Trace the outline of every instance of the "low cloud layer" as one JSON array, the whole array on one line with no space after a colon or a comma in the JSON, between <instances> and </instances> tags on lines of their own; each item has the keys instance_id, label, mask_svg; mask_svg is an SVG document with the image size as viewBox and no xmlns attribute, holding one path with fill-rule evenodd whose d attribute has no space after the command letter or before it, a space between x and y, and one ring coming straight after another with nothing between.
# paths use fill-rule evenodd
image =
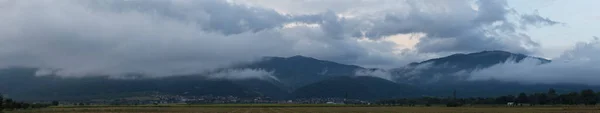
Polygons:
<instances>
[{"instance_id":1,"label":"low cloud layer","mask_svg":"<svg viewBox=\"0 0 600 113\"><path fill-rule=\"evenodd\" d=\"M390 81L396 81L393 78L393 77L390 72L388 72L384 70L370 70L364 69L366 70L358 70L355 72L355 76L368 76L375 77L383 79Z\"/></svg>"},{"instance_id":2,"label":"low cloud layer","mask_svg":"<svg viewBox=\"0 0 600 113\"><path fill-rule=\"evenodd\" d=\"M521 16L521 23L523 23L521 27L521 28L526 29L527 29L528 26L534 26L539 27L548 25L565 24L560 22L559 22L549 19L550 18L540 16L536 10L533 14L525 14Z\"/></svg>"},{"instance_id":3,"label":"low cloud layer","mask_svg":"<svg viewBox=\"0 0 600 113\"><path fill-rule=\"evenodd\" d=\"M600 80L600 65L598 65L600 62L600 40L596 38L593 41L579 43L570 50L566 51L562 56L556 59L553 59L553 62L547 64L539 65L539 60L529 59L521 63L509 63L493 66L493 67L475 72L473 72L470 79L473 80L490 80L490 79L506 81L515 81L523 83L560 83L583 84L600 85L600 83L596 80Z\"/></svg>"},{"instance_id":4,"label":"low cloud layer","mask_svg":"<svg viewBox=\"0 0 600 113\"><path fill-rule=\"evenodd\" d=\"M516 28L520 22L506 20L513 15L504 0L483 0L474 2L469 0L432 1L373 1L363 4L364 1L348 0L336 0L324 2L309 2L296 4L312 5L321 3L326 6L335 6L330 9L293 7L287 10L283 10L275 5L266 5L269 1L236 0L85 0L1 0L0 5L0 63L0 67L20 66L46 68L59 71L62 75L77 76L93 74L103 74L140 73L159 76L195 73L226 66L233 63L246 62L265 56L285 56L302 55L349 64L378 67L398 67L410 62L426 59L436 55L458 52L498 49L524 53L533 51L540 46ZM400 44L385 39L396 34L424 34L414 48L400 48ZM303 9L310 11L299 13L295 12Z\"/></svg>"},{"instance_id":5,"label":"low cloud layer","mask_svg":"<svg viewBox=\"0 0 600 113\"><path fill-rule=\"evenodd\" d=\"M279 81L279 79L277 77L273 76L273 72L268 72L264 70L243 69L237 69L239 70L227 70L211 74L205 76L209 78L210 79L217 79L236 80L241 80L256 79L270 81Z\"/></svg>"}]
</instances>

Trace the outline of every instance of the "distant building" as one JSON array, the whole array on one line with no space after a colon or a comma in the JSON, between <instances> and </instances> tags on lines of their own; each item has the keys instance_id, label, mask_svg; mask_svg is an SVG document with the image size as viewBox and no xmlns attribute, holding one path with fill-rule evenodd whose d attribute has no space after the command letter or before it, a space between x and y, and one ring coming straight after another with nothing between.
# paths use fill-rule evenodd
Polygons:
<instances>
[{"instance_id":1,"label":"distant building","mask_svg":"<svg viewBox=\"0 0 600 113\"><path fill-rule=\"evenodd\" d=\"M515 103L513 102L507 102L507 106L515 106Z\"/></svg>"}]
</instances>

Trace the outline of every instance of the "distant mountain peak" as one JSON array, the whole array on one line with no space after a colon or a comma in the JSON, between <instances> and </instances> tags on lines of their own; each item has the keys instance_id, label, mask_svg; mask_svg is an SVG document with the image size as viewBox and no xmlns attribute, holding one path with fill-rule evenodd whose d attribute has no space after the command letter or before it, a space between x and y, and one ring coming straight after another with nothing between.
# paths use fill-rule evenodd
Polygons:
<instances>
[{"instance_id":1,"label":"distant mountain peak","mask_svg":"<svg viewBox=\"0 0 600 113\"><path fill-rule=\"evenodd\" d=\"M296 60L316 60L321 61L315 58L305 56L299 55L294 55L296 56L286 57L277 57L273 56L263 57L264 60L272 60L276 59L281 60L291 60L289 59Z\"/></svg>"},{"instance_id":2,"label":"distant mountain peak","mask_svg":"<svg viewBox=\"0 0 600 113\"><path fill-rule=\"evenodd\" d=\"M474 60L485 60L486 62L494 64L499 63L505 62L509 60L516 60L514 61L519 62L522 60L526 58L533 58L542 61L543 64L551 61L543 58L542 58L530 56L518 53L514 53L505 51L497 50L487 50L485 51L465 54L461 53L439 58L432 59L421 62L415 62L408 65L413 66L415 66L421 64L432 63L436 64L453 63L458 63L471 62Z\"/></svg>"},{"instance_id":3,"label":"distant mountain peak","mask_svg":"<svg viewBox=\"0 0 600 113\"><path fill-rule=\"evenodd\" d=\"M288 59L298 59L303 60L301 59L312 60L319 60L311 57L308 57L300 55L296 55L291 57L285 58Z\"/></svg>"},{"instance_id":4,"label":"distant mountain peak","mask_svg":"<svg viewBox=\"0 0 600 113\"><path fill-rule=\"evenodd\" d=\"M431 82L437 82L441 80L445 81L464 80L459 76L436 76L439 75L452 75L458 72L471 72L475 70L483 69L488 68L495 65L506 63L519 63L527 59L538 60L542 64L552 62L549 60L537 57L530 56L523 54L513 53L505 51L495 50L490 51L484 51L472 53L462 54L455 54L444 57L432 59L421 62L410 63L407 67L399 68L394 70L394 73L400 74L405 77L400 78L397 80L404 80L422 82L428 83Z\"/></svg>"},{"instance_id":5,"label":"distant mountain peak","mask_svg":"<svg viewBox=\"0 0 600 113\"><path fill-rule=\"evenodd\" d=\"M354 65L350 65L324 60L320 60L315 58L298 55L294 56L288 57L264 57L264 59L260 61L244 65L241 65L235 68L259 69L268 71L273 72L273 76L277 77L288 89L293 89L333 77L344 76L353 76L356 70L361 70L366 68Z\"/></svg>"},{"instance_id":6,"label":"distant mountain peak","mask_svg":"<svg viewBox=\"0 0 600 113\"><path fill-rule=\"evenodd\" d=\"M470 54L483 53L499 53L510 54L514 54L514 53L506 51L498 50L484 50L484 51L473 53Z\"/></svg>"},{"instance_id":7,"label":"distant mountain peak","mask_svg":"<svg viewBox=\"0 0 600 113\"><path fill-rule=\"evenodd\" d=\"M313 57L308 57L300 55L294 55L296 56L287 57L290 58L311 58Z\"/></svg>"},{"instance_id":8,"label":"distant mountain peak","mask_svg":"<svg viewBox=\"0 0 600 113\"><path fill-rule=\"evenodd\" d=\"M483 51L474 53L466 54L469 55L512 55L527 56L527 55L522 54L518 53L514 53L506 51L496 50L485 50L487 51Z\"/></svg>"}]
</instances>

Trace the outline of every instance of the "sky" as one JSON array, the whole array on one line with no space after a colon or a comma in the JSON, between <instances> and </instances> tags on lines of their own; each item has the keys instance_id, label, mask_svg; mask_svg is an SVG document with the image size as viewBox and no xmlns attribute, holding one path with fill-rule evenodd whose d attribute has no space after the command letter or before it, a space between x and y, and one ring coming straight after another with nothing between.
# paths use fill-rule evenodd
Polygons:
<instances>
[{"instance_id":1,"label":"sky","mask_svg":"<svg viewBox=\"0 0 600 113\"><path fill-rule=\"evenodd\" d=\"M577 0L573 1L563 0L509 0L508 2L515 10L527 12L538 11L540 15L543 15L548 18L564 23L565 25L540 28L538 29L532 29L527 32L533 39L541 43L543 49L538 52L536 55L547 58L556 58L565 50L571 48L576 42L584 42L593 39L594 36L599 36L597 29L600 29L600 21L599 14L590 13L600 9L594 4L600 4L600 1L592 0Z\"/></svg>"},{"instance_id":2,"label":"sky","mask_svg":"<svg viewBox=\"0 0 600 113\"><path fill-rule=\"evenodd\" d=\"M561 58L566 51L576 48L577 44L593 41L600 24L600 15L593 13L600 8L593 6L600 3L595 0L0 0L0 62L0 67L22 66L44 68L61 74L73 76L96 74L142 73L158 76L195 73L241 63L252 62L266 56L275 56L286 57L300 55L343 63L376 68L397 68L409 63L459 53L465 53L489 50L501 50L553 59Z\"/></svg>"}]
</instances>

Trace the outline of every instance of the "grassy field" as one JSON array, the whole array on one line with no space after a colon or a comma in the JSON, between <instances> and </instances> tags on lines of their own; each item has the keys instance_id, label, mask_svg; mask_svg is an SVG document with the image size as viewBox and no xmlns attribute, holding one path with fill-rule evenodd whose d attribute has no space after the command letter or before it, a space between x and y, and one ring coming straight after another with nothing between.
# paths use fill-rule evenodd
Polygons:
<instances>
[{"instance_id":1,"label":"grassy field","mask_svg":"<svg viewBox=\"0 0 600 113\"><path fill-rule=\"evenodd\" d=\"M495 107L491 106L469 107L459 107L455 108L443 107L400 107L354 106L328 105L270 105L194 105L190 106L184 105L160 106L75 106L64 106L33 110L13 111L6 113L600 113L600 107L570 106L552 107L548 106L544 107Z\"/></svg>"}]
</instances>

